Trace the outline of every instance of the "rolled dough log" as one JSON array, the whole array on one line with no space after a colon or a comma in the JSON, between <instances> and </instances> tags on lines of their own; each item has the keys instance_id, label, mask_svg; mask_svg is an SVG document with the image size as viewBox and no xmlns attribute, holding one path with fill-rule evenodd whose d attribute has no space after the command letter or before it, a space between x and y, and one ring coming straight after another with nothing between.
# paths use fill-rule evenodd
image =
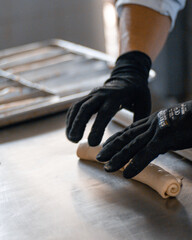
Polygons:
<instances>
[{"instance_id":1,"label":"rolled dough log","mask_svg":"<svg viewBox=\"0 0 192 240\"><path fill-rule=\"evenodd\" d=\"M163 198L174 197L178 195L179 194L181 189L182 183L181 179L177 178L157 165L150 163L145 169L136 176L131 179L133 179L147 185L159 193L162 197ZM94 147L90 147L87 142L88 141L81 141L79 145L77 151L77 155L80 159L99 162L96 160L96 156L100 151L102 147L101 145ZM123 171L126 166L125 164L125 167L119 170Z\"/></svg>"},{"instance_id":2,"label":"rolled dough log","mask_svg":"<svg viewBox=\"0 0 192 240\"><path fill-rule=\"evenodd\" d=\"M115 116L114 116L112 120L117 123L124 127L126 127L131 124L133 123L133 113L125 109L121 109L121 110L117 112Z\"/></svg>"}]
</instances>

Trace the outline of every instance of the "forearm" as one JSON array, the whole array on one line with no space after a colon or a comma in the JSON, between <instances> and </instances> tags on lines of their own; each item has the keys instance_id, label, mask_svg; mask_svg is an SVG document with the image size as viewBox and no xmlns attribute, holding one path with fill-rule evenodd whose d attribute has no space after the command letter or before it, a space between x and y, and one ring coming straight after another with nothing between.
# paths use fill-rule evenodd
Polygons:
<instances>
[{"instance_id":1,"label":"forearm","mask_svg":"<svg viewBox=\"0 0 192 240\"><path fill-rule=\"evenodd\" d=\"M149 8L142 6L131 4L129 5L124 5L122 13L120 19L120 54L130 51L137 50L141 51L145 53L154 61L158 55L164 45L168 35L171 26L171 22L170 18L159 13Z\"/></svg>"}]
</instances>

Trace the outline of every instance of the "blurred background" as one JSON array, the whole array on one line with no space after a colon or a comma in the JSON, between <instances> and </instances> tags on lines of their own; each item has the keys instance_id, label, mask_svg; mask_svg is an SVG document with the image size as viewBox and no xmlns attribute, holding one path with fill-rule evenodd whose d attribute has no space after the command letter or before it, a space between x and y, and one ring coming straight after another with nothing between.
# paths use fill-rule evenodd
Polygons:
<instances>
[{"instance_id":1,"label":"blurred background","mask_svg":"<svg viewBox=\"0 0 192 240\"><path fill-rule=\"evenodd\" d=\"M108 53L113 56L118 56L118 41L117 18L115 9L112 0L57 0L53 1L49 0L1 0L0 17L0 49L4 49L29 43L54 38L60 38L66 40ZM192 2L188 1L185 9L179 13L175 27L170 35L166 45L158 58L154 63L153 67L157 73L156 79L151 85L152 92L157 96L167 105L171 104L177 101L183 101L191 98L192 80L192 17L191 13L192 9Z\"/></svg>"}]
</instances>

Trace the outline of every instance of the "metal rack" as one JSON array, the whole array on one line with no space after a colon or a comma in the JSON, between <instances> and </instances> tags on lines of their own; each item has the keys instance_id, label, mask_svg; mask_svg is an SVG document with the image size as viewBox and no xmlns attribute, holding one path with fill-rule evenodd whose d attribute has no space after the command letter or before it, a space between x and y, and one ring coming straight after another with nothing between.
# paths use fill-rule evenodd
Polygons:
<instances>
[{"instance_id":1,"label":"metal rack","mask_svg":"<svg viewBox=\"0 0 192 240\"><path fill-rule=\"evenodd\" d=\"M22 121L62 111L68 108L74 102L86 95L92 89L103 84L104 81L109 77L110 67L114 65L115 59L104 53L66 41L57 39L53 39L47 41L34 43L0 51L0 127L16 123ZM151 79L156 74L152 70L150 73Z\"/></svg>"}]
</instances>

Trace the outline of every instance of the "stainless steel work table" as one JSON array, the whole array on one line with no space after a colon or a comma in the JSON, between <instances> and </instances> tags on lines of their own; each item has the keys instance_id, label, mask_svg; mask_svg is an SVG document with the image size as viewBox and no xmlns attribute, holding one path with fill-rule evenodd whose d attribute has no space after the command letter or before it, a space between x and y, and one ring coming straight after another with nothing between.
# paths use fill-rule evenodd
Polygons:
<instances>
[{"instance_id":1,"label":"stainless steel work table","mask_svg":"<svg viewBox=\"0 0 192 240\"><path fill-rule=\"evenodd\" d=\"M175 239L192 239L192 163L170 153L161 156L155 161L171 172L179 175L184 176L183 187L180 195L176 198L164 200L158 194L148 187L132 180L125 180L120 173L110 174L105 172L102 166L97 163L79 161L75 154L77 145L68 142L65 136L65 113L14 126L1 130L0 139L0 240L7 240L95 240L102 239L106 240L141 239L154 240ZM118 129L115 124L111 123L106 132L111 133Z\"/></svg>"}]
</instances>

